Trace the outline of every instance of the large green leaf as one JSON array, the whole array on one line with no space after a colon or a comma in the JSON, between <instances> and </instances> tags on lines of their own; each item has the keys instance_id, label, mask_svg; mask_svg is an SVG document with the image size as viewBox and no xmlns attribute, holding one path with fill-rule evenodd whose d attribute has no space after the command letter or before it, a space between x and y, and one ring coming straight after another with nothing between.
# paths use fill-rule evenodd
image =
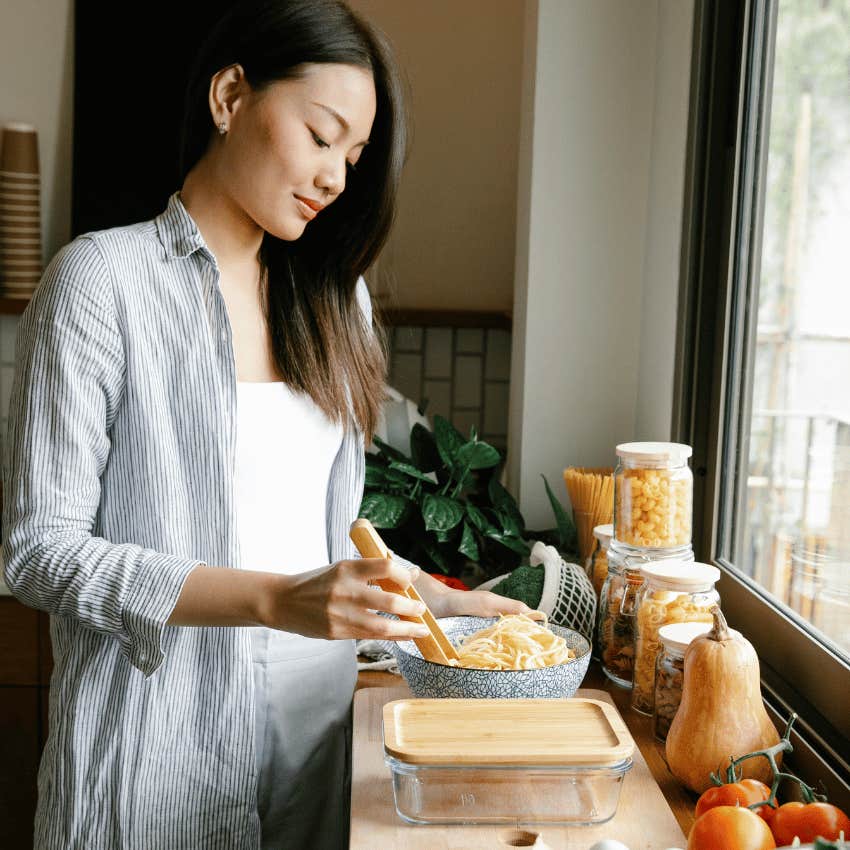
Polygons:
<instances>
[{"instance_id":1,"label":"large green leaf","mask_svg":"<svg viewBox=\"0 0 850 850\"><path fill-rule=\"evenodd\" d=\"M434 434L418 421L412 428L410 438L412 459L421 472L434 472L442 466L441 458L436 445Z\"/></svg>"},{"instance_id":2,"label":"large green leaf","mask_svg":"<svg viewBox=\"0 0 850 850\"><path fill-rule=\"evenodd\" d=\"M436 483L433 474L429 475L422 472L411 464L392 459L389 464L390 469L399 471L410 477L431 483Z\"/></svg>"},{"instance_id":3,"label":"large green leaf","mask_svg":"<svg viewBox=\"0 0 850 850\"><path fill-rule=\"evenodd\" d=\"M509 514L523 532L525 528L525 522L513 497L499 482L494 474L488 484L488 493L492 504L498 514Z\"/></svg>"},{"instance_id":4,"label":"large green leaf","mask_svg":"<svg viewBox=\"0 0 850 850\"><path fill-rule=\"evenodd\" d=\"M457 451L457 459L459 464L470 469L478 469L489 468L497 465L500 461L501 457L497 449L485 442L478 441L464 443Z\"/></svg>"},{"instance_id":5,"label":"large green leaf","mask_svg":"<svg viewBox=\"0 0 850 850\"><path fill-rule=\"evenodd\" d=\"M398 528L409 516L412 506L411 501L402 496L382 493L370 493L363 497L359 513L359 517L368 519L376 528Z\"/></svg>"},{"instance_id":6,"label":"large green leaf","mask_svg":"<svg viewBox=\"0 0 850 850\"><path fill-rule=\"evenodd\" d=\"M530 550L529 544L520 538L499 532L487 532L486 536L496 541L507 548L522 555L527 555Z\"/></svg>"},{"instance_id":7,"label":"large green leaf","mask_svg":"<svg viewBox=\"0 0 850 850\"><path fill-rule=\"evenodd\" d=\"M510 511L502 510L497 512L503 530L505 534L516 537L522 537L524 529L521 526L514 515Z\"/></svg>"},{"instance_id":8,"label":"large green leaf","mask_svg":"<svg viewBox=\"0 0 850 850\"><path fill-rule=\"evenodd\" d=\"M366 488L405 494L412 490L413 482L410 476L396 469L375 464L376 465L367 465L364 484Z\"/></svg>"},{"instance_id":9,"label":"large green leaf","mask_svg":"<svg viewBox=\"0 0 850 850\"><path fill-rule=\"evenodd\" d=\"M373 442L379 449L381 454L387 458L409 463L411 459L403 453L376 436L373 436Z\"/></svg>"},{"instance_id":10,"label":"large green leaf","mask_svg":"<svg viewBox=\"0 0 850 850\"><path fill-rule=\"evenodd\" d=\"M554 494L544 474L540 474L544 481L545 489L555 516L559 539L560 548L562 549L568 546L576 538L576 530L572 520L566 512Z\"/></svg>"},{"instance_id":11,"label":"large green leaf","mask_svg":"<svg viewBox=\"0 0 850 850\"><path fill-rule=\"evenodd\" d=\"M457 465L457 453L461 446L467 442L457 429L441 415L434 415L434 433L438 452L444 463L450 469Z\"/></svg>"},{"instance_id":12,"label":"large green leaf","mask_svg":"<svg viewBox=\"0 0 850 850\"><path fill-rule=\"evenodd\" d=\"M463 523L463 530L460 543L458 547L459 551L473 561L478 561L480 556L478 545L473 530L465 520Z\"/></svg>"},{"instance_id":13,"label":"large green leaf","mask_svg":"<svg viewBox=\"0 0 850 850\"><path fill-rule=\"evenodd\" d=\"M466 505L466 512L469 519L472 524L477 530L483 534L489 530L498 531L489 521L483 512L476 506L468 502Z\"/></svg>"},{"instance_id":14,"label":"large green leaf","mask_svg":"<svg viewBox=\"0 0 850 850\"><path fill-rule=\"evenodd\" d=\"M422 515L425 522L426 530L447 531L455 527L463 517L463 508L459 503L449 497L427 493L423 496L422 507Z\"/></svg>"}]
</instances>

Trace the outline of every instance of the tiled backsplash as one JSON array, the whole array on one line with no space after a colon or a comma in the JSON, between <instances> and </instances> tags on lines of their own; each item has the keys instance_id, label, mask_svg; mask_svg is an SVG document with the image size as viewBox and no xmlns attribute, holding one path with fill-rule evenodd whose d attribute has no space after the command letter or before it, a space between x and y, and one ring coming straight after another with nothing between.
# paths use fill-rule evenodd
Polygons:
<instances>
[{"instance_id":1,"label":"tiled backsplash","mask_svg":"<svg viewBox=\"0 0 850 850\"><path fill-rule=\"evenodd\" d=\"M507 438L508 396L510 372L511 334L505 329L399 326L390 329L390 385L425 409L426 415L440 414L451 421L466 436L473 424L481 438L504 450Z\"/></svg>"},{"instance_id":2,"label":"tiled backsplash","mask_svg":"<svg viewBox=\"0 0 850 850\"><path fill-rule=\"evenodd\" d=\"M475 426L481 438L503 449L506 445L511 344L511 336L508 330L488 328L414 327L404 326L389 329L391 350L389 384L421 407L427 402L425 412L431 419L436 412L450 420L466 436L471 426ZM0 439L5 440L9 399L14 371L14 351L19 315L0 315Z\"/></svg>"}]
</instances>

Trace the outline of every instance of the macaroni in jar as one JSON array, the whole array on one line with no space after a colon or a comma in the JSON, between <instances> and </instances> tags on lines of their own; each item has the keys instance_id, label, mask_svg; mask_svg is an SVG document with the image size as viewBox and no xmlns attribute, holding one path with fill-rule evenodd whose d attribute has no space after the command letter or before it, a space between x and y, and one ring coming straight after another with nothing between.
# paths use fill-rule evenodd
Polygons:
<instances>
[{"instance_id":1,"label":"macaroni in jar","mask_svg":"<svg viewBox=\"0 0 850 850\"><path fill-rule=\"evenodd\" d=\"M615 474L614 536L617 541L631 546L660 548L685 546L691 543L693 477L687 461L692 451L690 446L674 443L625 443L617 446L618 463Z\"/></svg>"},{"instance_id":2,"label":"macaroni in jar","mask_svg":"<svg viewBox=\"0 0 850 850\"><path fill-rule=\"evenodd\" d=\"M659 628L669 623L696 622L712 623L711 607L719 602L719 595L713 587L720 576L718 568L707 564L670 561L654 561L640 568L645 581L638 594L637 604L635 660L631 706L638 712L651 715L654 707L655 675L656 660L661 647Z\"/></svg>"}]
</instances>

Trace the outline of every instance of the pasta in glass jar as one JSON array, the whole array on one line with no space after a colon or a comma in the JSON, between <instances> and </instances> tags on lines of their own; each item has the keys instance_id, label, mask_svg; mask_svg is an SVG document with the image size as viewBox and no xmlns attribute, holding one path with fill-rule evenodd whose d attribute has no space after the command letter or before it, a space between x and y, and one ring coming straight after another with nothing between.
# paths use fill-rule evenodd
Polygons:
<instances>
[{"instance_id":1,"label":"pasta in glass jar","mask_svg":"<svg viewBox=\"0 0 850 850\"><path fill-rule=\"evenodd\" d=\"M713 588L720 576L719 570L712 565L668 560L652 562L641 567L644 582L638 593L635 644L635 660L631 707L638 712L651 715L654 707L655 673L656 660L661 644L658 632L662 625L679 622L712 622L711 607L719 602L719 593Z\"/></svg>"},{"instance_id":2,"label":"pasta in glass jar","mask_svg":"<svg viewBox=\"0 0 850 850\"><path fill-rule=\"evenodd\" d=\"M614 539L631 546L661 548L691 545L693 477L687 461L692 453L691 447L683 444L638 442L621 444L616 447L618 462L614 475Z\"/></svg>"},{"instance_id":3,"label":"pasta in glass jar","mask_svg":"<svg viewBox=\"0 0 850 850\"><path fill-rule=\"evenodd\" d=\"M640 550L620 544L612 540L608 550L608 576L601 592L597 620L597 647L604 674L619 687L632 688L635 647L635 621L637 592L643 582L640 565L667 558L693 562L694 558L692 550L689 546L673 550Z\"/></svg>"},{"instance_id":4,"label":"pasta in glass jar","mask_svg":"<svg viewBox=\"0 0 850 850\"><path fill-rule=\"evenodd\" d=\"M608 551L613 533L613 525L609 523L594 527L593 532L597 542L589 563L587 572L599 599L602 588L608 573Z\"/></svg>"},{"instance_id":5,"label":"pasta in glass jar","mask_svg":"<svg viewBox=\"0 0 850 850\"><path fill-rule=\"evenodd\" d=\"M693 639L711 630L711 623L673 623L660 627L659 632L662 648L658 655L655 672L655 689L653 719L653 729L656 740L664 742L681 701L684 672L684 655L688 646Z\"/></svg>"}]
</instances>

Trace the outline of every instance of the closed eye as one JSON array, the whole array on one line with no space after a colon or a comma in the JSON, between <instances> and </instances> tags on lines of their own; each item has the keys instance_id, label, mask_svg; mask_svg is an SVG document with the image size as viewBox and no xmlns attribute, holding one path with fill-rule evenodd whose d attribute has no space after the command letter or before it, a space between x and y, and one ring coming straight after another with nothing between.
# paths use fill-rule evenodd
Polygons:
<instances>
[{"instance_id":1,"label":"closed eye","mask_svg":"<svg viewBox=\"0 0 850 850\"><path fill-rule=\"evenodd\" d=\"M311 130L311 134L315 143L316 143L318 147L323 148L327 148L331 146L326 142L313 131Z\"/></svg>"}]
</instances>

